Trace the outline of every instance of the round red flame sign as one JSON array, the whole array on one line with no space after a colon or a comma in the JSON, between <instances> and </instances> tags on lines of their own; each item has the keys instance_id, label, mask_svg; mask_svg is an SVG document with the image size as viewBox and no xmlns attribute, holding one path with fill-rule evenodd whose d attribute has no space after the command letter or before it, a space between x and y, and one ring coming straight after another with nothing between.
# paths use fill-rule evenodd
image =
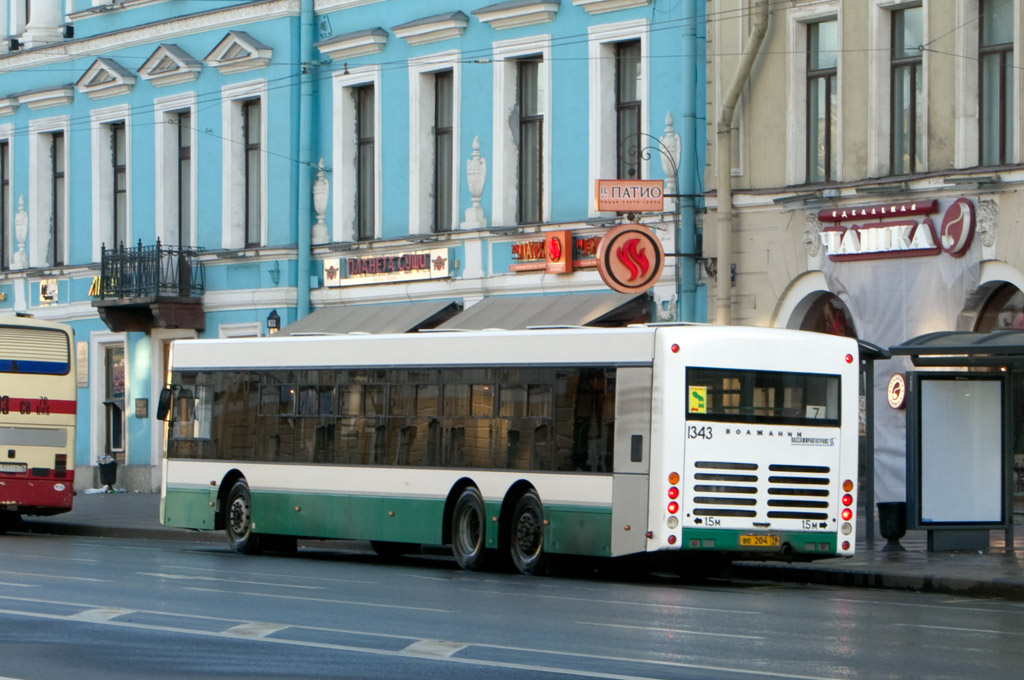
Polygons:
<instances>
[{"instance_id":1,"label":"round red flame sign","mask_svg":"<svg viewBox=\"0 0 1024 680\"><path fill-rule=\"evenodd\" d=\"M609 287L621 293L632 294L640 293L652 287L660 277L664 266L664 252L660 241L652 231L638 224L626 224L615 227L607 232L598 245L597 254L598 269L602 279Z\"/></svg>"}]
</instances>

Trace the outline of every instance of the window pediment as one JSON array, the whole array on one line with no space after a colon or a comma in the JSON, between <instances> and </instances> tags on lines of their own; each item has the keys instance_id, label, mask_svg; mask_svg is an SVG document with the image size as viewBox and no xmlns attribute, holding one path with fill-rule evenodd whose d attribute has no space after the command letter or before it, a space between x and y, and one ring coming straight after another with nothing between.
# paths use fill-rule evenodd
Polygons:
<instances>
[{"instance_id":1,"label":"window pediment","mask_svg":"<svg viewBox=\"0 0 1024 680\"><path fill-rule=\"evenodd\" d=\"M8 97L0 98L0 116L6 116L15 113L19 105L19 99L15 96L10 96Z\"/></svg>"},{"instance_id":2,"label":"window pediment","mask_svg":"<svg viewBox=\"0 0 1024 680\"><path fill-rule=\"evenodd\" d=\"M190 81L197 79L203 64L192 57L185 51L173 44L167 44L159 46L138 71L140 77L159 87Z\"/></svg>"},{"instance_id":3,"label":"window pediment","mask_svg":"<svg viewBox=\"0 0 1024 680\"><path fill-rule=\"evenodd\" d=\"M487 6L473 11L474 15L482 22L498 30L549 22L553 20L560 6L560 0L512 0Z\"/></svg>"},{"instance_id":4,"label":"window pediment","mask_svg":"<svg viewBox=\"0 0 1024 680\"><path fill-rule=\"evenodd\" d=\"M581 6L587 12L592 15L650 5L651 0L572 0L573 6Z\"/></svg>"},{"instance_id":5,"label":"window pediment","mask_svg":"<svg viewBox=\"0 0 1024 680\"><path fill-rule=\"evenodd\" d=\"M27 91L11 96L18 100L19 104L23 104L34 110L55 106L70 104L74 98L74 85L70 84L58 87Z\"/></svg>"},{"instance_id":6,"label":"window pediment","mask_svg":"<svg viewBox=\"0 0 1024 680\"><path fill-rule=\"evenodd\" d=\"M469 17L461 11L437 15L399 25L392 28L392 32L398 37L415 46L462 36L468 24Z\"/></svg>"},{"instance_id":7,"label":"window pediment","mask_svg":"<svg viewBox=\"0 0 1024 680\"><path fill-rule=\"evenodd\" d=\"M230 31L206 57L203 61L208 65L218 69L223 75L264 68L269 64L272 56L272 49L243 31Z\"/></svg>"},{"instance_id":8,"label":"window pediment","mask_svg":"<svg viewBox=\"0 0 1024 680\"><path fill-rule=\"evenodd\" d=\"M125 68L113 60L106 58L97 58L76 83L77 90L95 100L125 94L133 89L136 78Z\"/></svg>"},{"instance_id":9,"label":"window pediment","mask_svg":"<svg viewBox=\"0 0 1024 680\"><path fill-rule=\"evenodd\" d=\"M341 35L316 43L315 47L324 55L334 60L380 53L386 44L389 35L387 31L380 27L358 31Z\"/></svg>"}]
</instances>

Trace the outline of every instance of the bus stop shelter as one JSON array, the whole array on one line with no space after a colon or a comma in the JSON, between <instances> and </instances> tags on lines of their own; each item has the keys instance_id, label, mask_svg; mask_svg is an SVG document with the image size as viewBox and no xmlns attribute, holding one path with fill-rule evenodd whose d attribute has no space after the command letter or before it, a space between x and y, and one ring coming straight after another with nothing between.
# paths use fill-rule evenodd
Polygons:
<instances>
[{"instance_id":1,"label":"bus stop shelter","mask_svg":"<svg viewBox=\"0 0 1024 680\"><path fill-rule=\"evenodd\" d=\"M989 530L1004 529L1006 544L1013 545L1013 456L1017 407L1013 388L1014 378L1024 374L1024 330L1006 329L986 333L947 331L921 335L889 349L893 355L908 356L915 367L926 369L908 374L907 447L907 528L928 530L928 548L938 550L987 548Z\"/></svg>"}]
</instances>

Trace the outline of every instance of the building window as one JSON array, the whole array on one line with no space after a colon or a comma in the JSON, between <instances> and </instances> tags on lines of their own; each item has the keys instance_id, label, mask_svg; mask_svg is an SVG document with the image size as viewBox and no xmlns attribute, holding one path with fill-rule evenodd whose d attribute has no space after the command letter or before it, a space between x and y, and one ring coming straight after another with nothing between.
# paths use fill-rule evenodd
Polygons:
<instances>
[{"instance_id":1,"label":"building window","mask_svg":"<svg viewBox=\"0 0 1024 680\"><path fill-rule=\"evenodd\" d=\"M922 77L923 11L921 7L913 7L892 12L891 63L891 174L898 175L909 174L919 171L922 165L920 158L924 146L923 103Z\"/></svg>"},{"instance_id":2,"label":"building window","mask_svg":"<svg viewBox=\"0 0 1024 680\"><path fill-rule=\"evenodd\" d=\"M242 103L242 122L243 128L245 193L244 197L245 215L245 247L259 246L261 241L261 205L262 199L261 190L262 184L261 161L261 100L247 100Z\"/></svg>"},{"instance_id":3,"label":"building window","mask_svg":"<svg viewBox=\"0 0 1024 680\"><path fill-rule=\"evenodd\" d=\"M353 95L356 100L357 168L356 206L357 240L372 240L375 235L375 205L374 201L375 191L375 96L373 84L354 88Z\"/></svg>"},{"instance_id":4,"label":"building window","mask_svg":"<svg viewBox=\"0 0 1024 680\"><path fill-rule=\"evenodd\" d=\"M191 207L192 203L191 188L192 137L191 116L189 112L182 112L177 115L177 174L178 248L191 246Z\"/></svg>"},{"instance_id":5,"label":"building window","mask_svg":"<svg viewBox=\"0 0 1024 680\"><path fill-rule=\"evenodd\" d=\"M434 75L434 232L450 231L453 226L453 178L454 80L452 71L443 71Z\"/></svg>"},{"instance_id":6,"label":"building window","mask_svg":"<svg viewBox=\"0 0 1024 680\"><path fill-rule=\"evenodd\" d=\"M4 140L0 145L0 270L8 270L10 266L12 250L10 211L11 206L10 199L10 143Z\"/></svg>"},{"instance_id":7,"label":"building window","mask_svg":"<svg viewBox=\"0 0 1024 680\"><path fill-rule=\"evenodd\" d=\"M59 266L65 264L64 241L65 201L65 138L63 132L56 132L51 134L51 151L50 155L51 165L51 221L49 227L49 238L50 246L48 254L51 266Z\"/></svg>"},{"instance_id":8,"label":"building window","mask_svg":"<svg viewBox=\"0 0 1024 680\"><path fill-rule=\"evenodd\" d=\"M617 157L617 178L622 179L640 179L639 151L642 146L640 137L641 103L641 44L639 39L615 44L615 93Z\"/></svg>"},{"instance_id":9,"label":"building window","mask_svg":"<svg viewBox=\"0 0 1024 680\"><path fill-rule=\"evenodd\" d=\"M834 181L837 176L837 94L838 34L838 21L832 20L808 25L807 54L807 166L806 179L808 183Z\"/></svg>"},{"instance_id":10,"label":"building window","mask_svg":"<svg viewBox=\"0 0 1024 680\"><path fill-rule=\"evenodd\" d=\"M543 133L545 92L541 68L542 61L538 58L531 58L518 61L518 94L517 103L519 111L519 144L518 221L521 224L540 223L543 218Z\"/></svg>"},{"instance_id":11,"label":"building window","mask_svg":"<svg viewBox=\"0 0 1024 680\"><path fill-rule=\"evenodd\" d=\"M126 236L127 214L127 168L126 161L127 155L125 147L126 140L125 129L125 123L110 124L111 157L113 181L113 211L112 220L113 230L112 245L116 247L124 242Z\"/></svg>"},{"instance_id":12,"label":"building window","mask_svg":"<svg viewBox=\"0 0 1024 680\"><path fill-rule=\"evenodd\" d=\"M1014 77L1013 54L1014 25L1013 20L1014 4L1005 0L980 0L979 68L980 165L1000 165L1011 163L1013 159L1013 126L1014 116L1013 89Z\"/></svg>"}]
</instances>

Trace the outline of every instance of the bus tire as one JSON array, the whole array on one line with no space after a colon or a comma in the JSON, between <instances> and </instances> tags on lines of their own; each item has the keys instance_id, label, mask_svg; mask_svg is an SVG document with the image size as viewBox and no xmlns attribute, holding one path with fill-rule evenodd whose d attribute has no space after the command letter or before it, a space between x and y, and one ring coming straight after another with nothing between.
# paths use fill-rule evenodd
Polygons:
<instances>
[{"instance_id":1,"label":"bus tire","mask_svg":"<svg viewBox=\"0 0 1024 680\"><path fill-rule=\"evenodd\" d=\"M470 486L463 490L455 504L451 521L451 535L452 551L458 565L463 569L473 571L481 569L484 565L486 554L485 536L486 530L486 514L483 500L477 488Z\"/></svg>"},{"instance_id":2,"label":"bus tire","mask_svg":"<svg viewBox=\"0 0 1024 680\"><path fill-rule=\"evenodd\" d=\"M8 511L0 511L0 535L4 534L8 531L15 528L20 523L21 519L20 513Z\"/></svg>"},{"instance_id":3,"label":"bus tire","mask_svg":"<svg viewBox=\"0 0 1024 680\"><path fill-rule=\"evenodd\" d=\"M543 510L540 500L535 491L531 489L522 495L517 501L511 516L510 531L508 536L509 554L516 568L525 575L535 575L543 571L545 559L543 542L544 538L544 525Z\"/></svg>"},{"instance_id":4,"label":"bus tire","mask_svg":"<svg viewBox=\"0 0 1024 680\"><path fill-rule=\"evenodd\" d=\"M231 488L227 497L225 517L225 531L229 545L233 551L244 554L254 554L260 552L259 538L253 531L251 494L245 479L239 479Z\"/></svg>"}]
</instances>

